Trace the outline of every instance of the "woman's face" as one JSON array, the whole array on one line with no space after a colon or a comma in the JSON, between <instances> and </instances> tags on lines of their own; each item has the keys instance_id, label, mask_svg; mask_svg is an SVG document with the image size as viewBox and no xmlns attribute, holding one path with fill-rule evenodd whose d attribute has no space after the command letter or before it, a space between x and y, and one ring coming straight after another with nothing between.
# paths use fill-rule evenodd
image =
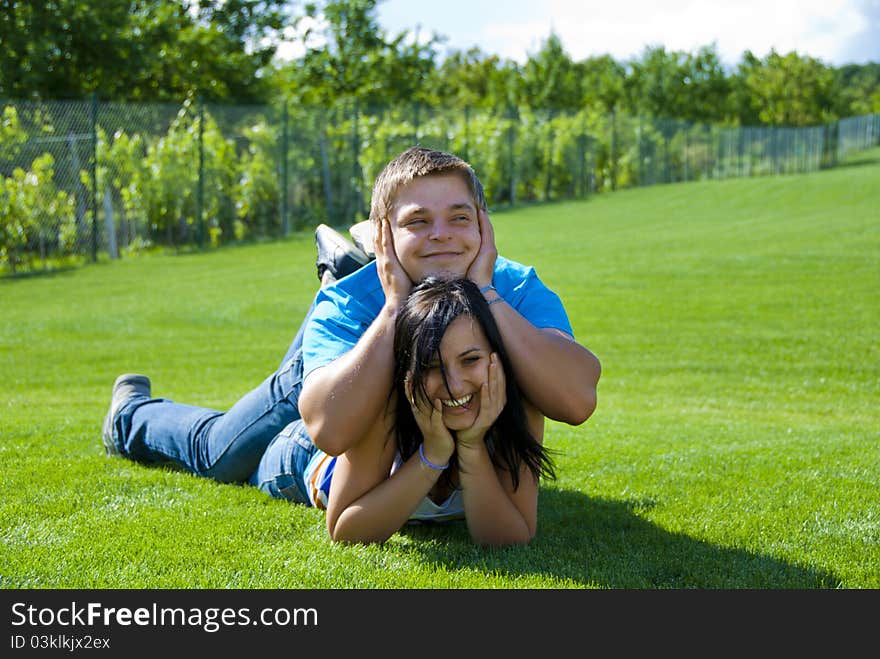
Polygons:
<instances>
[{"instance_id":1,"label":"woman's face","mask_svg":"<svg viewBox=\"0 0 880 659\"><path fill-rule=\"evenodd\" d=\"M448 326L440 344L439 356L445 371L446 383L438 361L433 362L425 375L425 388L431 402L437 399L441 400L444 425L451 431L469 429L476 420L480 410L480 396L481 386L488 381L488 369L492 349L479 323L470 316L459 316Z\"/></svg>"}]
</instances>

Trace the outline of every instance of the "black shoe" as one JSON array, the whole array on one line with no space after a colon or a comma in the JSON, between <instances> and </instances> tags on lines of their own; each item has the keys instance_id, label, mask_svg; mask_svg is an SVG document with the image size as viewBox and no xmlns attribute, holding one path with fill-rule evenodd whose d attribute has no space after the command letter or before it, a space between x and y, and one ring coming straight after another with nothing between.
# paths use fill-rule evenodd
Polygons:
<instances>
[{"instance_id":1,"label":"black shoe","mask_svg":"<svg viewBox=\"0 0 880 659\"><path fill-rule=\"evenodd\" d=\"M367 255L338 232L325 224L320 224L315 230L315 237L318 255L316 261L318 280L323 281L324 272L329 272L336 281L356 271L371 261Z\"/></svg>"},{"instance_id":2,"label":"black shoe","mask_svg":"<svg viewBox=\"0 0 880 659\"><path fill-rule=\"evenodd\" d=\"M112 390L111 403L102 428L102 440L107 455L119 455L120 453L112 438L112 428L117 412L128 399L133 396L139 396L149 398L151 394L151 384L149 378L143 375L135 374L123 374L116 379Z\"/></svg>"}]
</instances>

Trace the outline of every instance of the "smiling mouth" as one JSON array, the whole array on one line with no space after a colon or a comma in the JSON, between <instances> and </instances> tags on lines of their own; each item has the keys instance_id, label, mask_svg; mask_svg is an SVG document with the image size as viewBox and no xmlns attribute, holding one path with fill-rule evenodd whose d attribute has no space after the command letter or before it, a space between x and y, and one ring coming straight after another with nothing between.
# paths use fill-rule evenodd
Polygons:
<instances>
[{"instance_id":1,"label":"smiling mouth","mask_svg":"<svg viewBox=\"0 0 880 659\"><path fill-rule=\"evenodd\" d=\"M424 258L445 257L449 258L450 257L457 257L462 253L458 252L447 251L445 252L440 252L432 253L424 255Z\"/></svg>"},{"instance_id":2,"label":"smiling mouth","mask_svg":"<svg viewBox=\"0 0 880 659\"><path fill-rule=\"evenodd\" d=\"M443 406L450 408L458 408L463 406L470 402L473 398L473 394L469 394L461 398L450 400L441 400Z\"/></svg>"}]
</instances>

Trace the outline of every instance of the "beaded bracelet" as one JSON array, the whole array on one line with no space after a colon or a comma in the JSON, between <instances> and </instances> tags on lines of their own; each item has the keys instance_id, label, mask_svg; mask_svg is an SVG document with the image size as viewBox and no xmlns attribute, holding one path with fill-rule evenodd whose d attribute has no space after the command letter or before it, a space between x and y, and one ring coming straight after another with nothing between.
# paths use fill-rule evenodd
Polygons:
<instances>
[{"instance_id":1,"label":"beaded bracelet","mask_svg":"<svg viewBox=\"0 0 880 659\"><path fill-rule=\"evenodd\" d=\"M430 468L438 471L442 471L449 467L449 461L444 465L439 465L432 462L425 457L423 449L423 444L420 444L419 449L419 456L423 464Z\"/></svg>"}]
</instances>

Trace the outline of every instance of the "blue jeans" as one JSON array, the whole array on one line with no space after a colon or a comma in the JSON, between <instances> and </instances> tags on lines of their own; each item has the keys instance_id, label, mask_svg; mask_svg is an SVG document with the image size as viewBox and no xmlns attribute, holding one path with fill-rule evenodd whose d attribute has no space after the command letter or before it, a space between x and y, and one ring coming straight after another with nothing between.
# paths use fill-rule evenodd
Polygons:
<instances>
[{"instance_id":1,"label":"blue jeans","mask_svg":"<svg viewBox=\"0 0 880 659\"><path fill-rule=\"evenodd\" d=\"M113 441L120 453L130 459L147 464L172 463L191 473L223 482L248 482L273 496L303 503L308 501L301 473L316 448L307 434L297 407L303 380L302 339L305 320L276 372L225 412L178 403L162 398L133 397L119 409L113 423Z\"/></svg>"}]
</instances>

